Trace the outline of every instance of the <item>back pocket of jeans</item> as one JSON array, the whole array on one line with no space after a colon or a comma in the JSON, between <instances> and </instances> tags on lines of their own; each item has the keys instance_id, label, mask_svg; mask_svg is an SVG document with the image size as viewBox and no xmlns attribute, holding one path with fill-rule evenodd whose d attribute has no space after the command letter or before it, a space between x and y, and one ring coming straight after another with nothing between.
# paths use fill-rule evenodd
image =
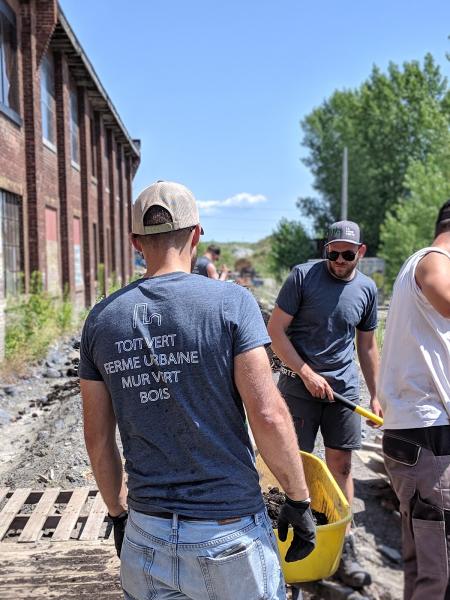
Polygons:
<instances>
[{"instance_id":1,"label":"back pocket of jeans","mask_svg":"<svg viewBox=\"0 0 450 600\"><path fill-rule=\"evenodd\" d=\"M198 557L210 600L267 600L267 573L262 543L257 538L245 549L227 556L209 557Z\"/></svg>"},{"instance_id":2,"label":"back pocket of jeans","mask_svg":"<svg viewBox=\"0 0 450 600\"><path fill-rule=\"evenodd\" d=\"M143 547L133 542L125 535L121 552L121 582L123 590L128 596L134 600L153 600L156 596L156 592L150 572L154 558L154 548Z\"/></svg>"},{"instance_id":3,"label":"back pocket of jeans","mask_svg":"<svg viewBox=\"0 0 450 600\"><path fill-rule=\"evenodd\" d=\"M407 466L415 466L418 461L421 449L420 445L409 441L397 438L388 434L384 434L382 442L383 452L388 458Z\"/></svg>"}]
</instances>

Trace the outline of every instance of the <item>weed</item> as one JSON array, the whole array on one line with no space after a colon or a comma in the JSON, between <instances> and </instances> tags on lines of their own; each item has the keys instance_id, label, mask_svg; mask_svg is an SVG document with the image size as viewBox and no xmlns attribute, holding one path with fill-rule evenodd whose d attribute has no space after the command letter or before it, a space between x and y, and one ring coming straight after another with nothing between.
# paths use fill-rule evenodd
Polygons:
<instances>
[{"instance_id":1,"label":"weed","mask_svg":"<svg viewBox=\"0 0 450 600\"><path fill-rule=\"evenodd\" d=\"M46 353L51 343L60 336L71 331L76 327L74 310L66 288L63 298L53 298L43 288L42 273L34 272L31 277L29 294L16 297L9 301L6 310L5 357L8 363L17 367L42 358Z\"/></svg>"}]
</instances>

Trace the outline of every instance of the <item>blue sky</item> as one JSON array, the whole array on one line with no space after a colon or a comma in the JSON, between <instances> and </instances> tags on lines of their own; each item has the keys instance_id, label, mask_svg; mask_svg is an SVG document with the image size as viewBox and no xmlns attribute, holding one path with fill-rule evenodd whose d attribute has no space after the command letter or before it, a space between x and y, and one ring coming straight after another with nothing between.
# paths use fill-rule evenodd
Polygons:
<instances>
[{"instance_id":1,"label":"blue sky","mask_svg":"<svg viewBox=\"0 0 450 600\"><path fill-rule=\"evenodd\" d=\"M156 179L176 180L190 187L199 201L206 239L221 241L255 241L269 234L281 217L300 218L295 202L298 196L313 194L310 174L300 161L302 154L300 120L337 88L356 88L369 74L374 63L385 69L390 60L399 63L432 53L446 75L450 75L450 65L444 57L450 50L450 2L446 0L320 0L221 0L60 0L61 6L131 135L142 141L142 161L134 183L135 194Z\"/></svg>"}]
</instances>

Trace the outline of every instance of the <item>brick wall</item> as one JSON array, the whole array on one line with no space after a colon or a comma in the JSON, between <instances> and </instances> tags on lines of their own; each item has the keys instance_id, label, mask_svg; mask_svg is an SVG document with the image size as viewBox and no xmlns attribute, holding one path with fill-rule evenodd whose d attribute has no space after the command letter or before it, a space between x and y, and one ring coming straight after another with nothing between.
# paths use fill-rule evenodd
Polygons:
<instances>
[{"instance_id":1,"label":"brick wall","mask_svg":"<svg viewBox=\"0 0 450 600\"><path fill-rule=\"evenodd\" d=\"M104 264L107 280L113 273L124 283L132 273L128 236L131 195L131 179L134 174L130 157L125 154L125 145L115 139L114 126L109 114L107 126L104 117L106 108L102 105L100 112L92 105L87 89L88 81L81 79L73 60L73 53L58 46L57 0L7 0L17 17L19 86L21 126L0 112L0 187L21 196L23 220L23 261L26 286L29 286L30 274L37 269L45 274L47 267L45 209L49 207L57 211L58 254L51 260L56 260L60 275L60 294L66 288L77 302L83 305L91 305L97 294L96 277L99 262ZM53 149L43 142L42 130L39 64L46 52L52 52L55 69L55 99L56 143ZM78 94L80 158L78 167L72 163L70 136L70 85L75 85ZM75 286L74 217L80 218L82 280L81 285ZM93 177L91 122L95 127L97 173ZM55 265L51 265L53 274Z\"/></svg>"},{"instance_id":2,"label":"brick wall","mask_svg":"<svg viewBox=\"0 0 450 600\"><path fill-rule=\"evenodd\" d=\"M57 19L57 0L36 0L35 10L39 17L36 24L36 54L37 62L40 63L41 59L48 49L50 39L56 25Z\"/></svg>"}]
</instances>

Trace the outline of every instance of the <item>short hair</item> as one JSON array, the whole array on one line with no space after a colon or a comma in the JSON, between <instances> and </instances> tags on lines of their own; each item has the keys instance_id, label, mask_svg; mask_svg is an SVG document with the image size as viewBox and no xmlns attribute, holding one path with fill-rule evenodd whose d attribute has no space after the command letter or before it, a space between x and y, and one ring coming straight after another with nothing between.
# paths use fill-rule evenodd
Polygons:
<instances>
[{"instance_id":1,"label":"short hair","mask_svg":"<svg viewBox=\"0 0 450 600\"><path fill-rule=\"evenodd\" d=\"M184 246L193 228L184 228L177 230L153 234L139 235L138 237L145 243L163 244L168 247L174 246L180 248ZM158 205L152 205L145 213L143 219L144 226L155 226L173 222L172 216L168 210L162 206Z\"/></svg>"},{"instance_id":2,"label":"short hair","mask_svg":"<svg viewBox=\"0 0 450 600\"><path fill-rule=\"evenodd\" d=\"M153 205L146 211L143 218L143 222L144 226L152 226L159 225L167 223L171 223L173 219L170 213L167 209L162 206L158 205Z\"/></svg>"},{"instance_id":3,"label":"short hair","mask_svg":"<svg viewBox=\"0 0 450 600\"><path fill-rule=\"evenodd\" d=\"M221 252L221 248L215 245L209 245L207 249L208 252L211 252L219 256Z\"/></svg>"},{"instance_id":4,"label":"short hair","mask_svg":"<svg viewBox=\"0 0 450 600\"><path fill-rule=\"evenodd\" d=\"M440 234L445 232L450 231L450 199L443 204L444 205L440 208L436 222L435 233L436 238Z\"/></svg>"}]
</instances>

